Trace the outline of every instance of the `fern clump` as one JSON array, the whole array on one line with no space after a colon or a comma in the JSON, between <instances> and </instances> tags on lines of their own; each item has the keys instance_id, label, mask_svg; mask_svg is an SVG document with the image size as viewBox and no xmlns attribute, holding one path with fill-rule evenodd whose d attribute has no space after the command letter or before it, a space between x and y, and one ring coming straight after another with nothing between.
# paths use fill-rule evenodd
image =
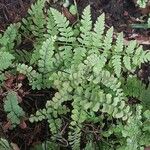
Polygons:
<instances>
[{"instance_id":1,"label":"fern clump","mask_svg":"<svg viewBox=\"0 0 150 150\"><path fill-rule=\"evenodd\" d=\"M45 119L48 121L50 130L52 134L53 139L64 138L61 132L63 117L70 113L70 118L68 138L69 142L73 149L80 149L81 135L86 122L94 122L99 123L103 122L103 119L95 120L96 114L110 117L113 119L119 119L123 125L134 116L134 112L128 102L128 95L125 91L123 85L123 73L133 74L137 67L140 67L142 63L148 62L150 59L150 51L143 51L142 46L139 46L135 41L131 41L128 46L124 45L123 33L118 34L118 36L115 42L113 42L113 26L105 32L105 15L103 14L99 17L94 25L92 29L92 24L90 6L89 6L84 9L81 21L77 26L71 27L68 20L59 12L51 7L48 11L46 28L48 33L43 34L43 39L46 38L40 45L39 43L36 53L36 61L32 61L32 65L35 66L35 69L29 65L21 64L18 65L17 70L27 76L32 87L34 89L50 88L51 87L57 90L52 100L48 100L45 108L37 111L35 115L31 115L30 120L31 122L38 121ZM71 107L68 107L67 103L70 103ZM126 137L122 135L122 138L126 139ZM78 30L78 34L74 33Z\"/></svg>"},{"instance_id":2,"label":"fern clump","mask_svg":"<svg viewBox=\"0 0 150 150\"><path fill-rule=\"evenodd\" d=\"M149 141L146 139L148 131L149 119L148 115L149 111L146 106L145 99L140 95L136 86L140 87L143 92L148 94L146 88L138 79L134 74L137 68L143 63L148 63L150 60L150 50L143 51L143 48L134 41L130 41L128 45L124 45L123 33L119 33L114 41L113 38L113 27L107 30L105 28L105 14L101 14L93 26L91 15L90 6L87 6L84 10L80 21L76 24L71 26L67 18L54 8L50 8L45 13L43 9L46 1L38 0L34 5L32 5L27 18L22 20L21 30L23 29L23 36L28 36L34 41L31 58L23 63L16 61L15 67L15 71L24 75L28 78L29 84L33 90L49 89L51 88L56 91L53 97L46 102L45 108L40 109L29 117L30 122L35 122L47 120L50 130L52 143L65 140L68 148L72 147L73 150L85 149L101 149L105 150L110 149L127 149L132 150L141 149L145 146L147 146ZM24 112L18 104L16 94L11 92L7 95L4 107L9 119L15 124L19 124L19 119L24 116ZM16 55L10 52L10 47L8 56L6 49L3 58L7 59L7 63L0 67L0 71L3 72L12 65L12 61L14 60ZM142 104L131 105L129 101L129 97L138 98ZM96 144L95 138L100 137ZM144 137L139 141L138 136ZM123 75L127 74L127 78ZM83 146L80 145L83 141ZM10 115L15 114L14 117Z\"/></svg>"}]
</instances>

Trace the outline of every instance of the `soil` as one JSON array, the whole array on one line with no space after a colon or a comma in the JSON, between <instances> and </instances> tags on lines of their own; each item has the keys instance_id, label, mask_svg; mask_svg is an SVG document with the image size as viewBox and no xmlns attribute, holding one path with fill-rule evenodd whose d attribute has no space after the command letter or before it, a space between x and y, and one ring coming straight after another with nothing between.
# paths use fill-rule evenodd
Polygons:
<instances>
[{"instance_id":1,"label":"soil","mask_svg":"<svg viewBox=\"0 0 150 150\"><path fill-rule=\"evenodd\" d=\"M128 40L135 39L135 34L143 38L148 38L149 43L150 43L150 30L144 29L139 30L131 28L131 24L135 23L137 22L136 18L138 18L143 15L139 9L139 8L135 6L134 2L131 0L76 0L78 8L78 12L80 16L85 7L90 4L92 9L92 18L94 22L100 14L104 12L106 13L106 21L107 27L113 26L117 32L124 32L125 38ZM1 113L0 119L1 123L0 128L1 126L0 136L8 139L9 141L17 144L21 150L27 150L35 144L44 141L49 138L50 134L48 130L47 123L43 121L43 122L34 124L28 123L30 122L25 120L26 126L25 130L20 127L14 128L16 129L4 131L3 129L7 122L6 115L2 109L2 101L0 101L0 115ZM0 32L4 32L4 31L9 24L17 22L27 15L27 11L30 6L35 0L0 0ZM23 85L22 89L23 93L19 93L22 100L21 104L22 108L26 111L29 116L32 113L36 112L36 110L45 106L46 101L51 99L55 91L51 90L35 91L31 90L31 88L26 86L27 80ZM141 69L138 70L137 73L140 71L139 77L148 85L148 78L150 75L150 64L144 64ZM58 3L54 4L50 4L55 7L56 7L60 10L62 6ZM150 44L149 44L144 45L145 49L150 48ZM27 45L21 45L22 49L26 49ZM1 92L0 90L0 100L1 98ZM145 17L146 19L146 14Z\"/></svg>"},{"instance_id":2,"label":"soil","mask_svg":"<svg viewBox=\"0 0 150 150\"><path fill-rule=\"evenodd\" d=\"M0 30L2 30L11 23L17 22L21 20L27 13L27 11L30 6L32 2L32 0L22 0L24 1L20 0L0 0Z\"/></svg>"}]
</instances>

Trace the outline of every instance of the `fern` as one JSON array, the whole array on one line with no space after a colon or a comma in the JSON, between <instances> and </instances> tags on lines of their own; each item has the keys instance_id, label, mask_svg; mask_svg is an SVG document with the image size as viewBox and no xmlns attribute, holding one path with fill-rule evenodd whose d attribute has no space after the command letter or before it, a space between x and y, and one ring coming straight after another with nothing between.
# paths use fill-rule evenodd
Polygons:
<instances>
[{"instance_id":1,"label":"fern","mask_svg":"<svg viewBox=\"0 0 150 150\"><path fill-rule=\"evenodd\" d=\"M58 40L62 42L72 42L76 39L73 37L74 32L73 34L72 28L69 26L69 21L62 15L56 10L52 8L50 9L51 11L53 16L58 29L60 33L61 37L58 37Z\"/></svg>"},{"instance_id":2,"label":"fern","mask_svg":"<svg viewBox=\"0 0 150 150\"><path fill-rule=\"evenodd\" d=\"M149 109L149 105L150 103L149 99L150 95L149 90L150 92L150 84L147 89L142 91L142 93L140 97L141 103L142 101L143 106L145 109Z\"/></svg>"},{"instance_id":3,"label":"fern","mask_svg":"<svg viewBox=\"0 0 150 150\"><path fill-rule=\"evenodd\" d=\"M149 96L150 84L146 89L146 87L141 81L136 78L138 77L134 77L130 76L127 79L127 80L124 85L122 83L122 87L124 92L126 96L132 97L138 99L142 102L143 106L145 109L148 108L149 104Z\"/></svg>"},{"instance_id":4,"label":"fern","mask_svg":"<svg viewBox=\"0 0 150 150\"><path fill-rule=\"evenodd\" d=\"M39 51L40 55L40 59L38 64L39 66L39 71L43 73L46 73L51 71L51 68L53 68L53 63L52 58L54 54L54 49L53 42L54 44L53 39L47 39L43 44L41 50ZM50 48L52 49L49 49Z\"/></svg>"},{"instance_id":5,"label":"fern","mask_svg":"<svg viewBox=\"0 0 150 150\"><path fill-rule=\"evenodd\" d=\"M45 40L45 37L43 35L45 31L46 33L46 18L44 12L44 8L46 0L38 0L34 3L36 4L32 4L30 9L28 11L28 17L22 19L22 24L21 28L23 31L22 35L26 38L32 39L34 42L34 47L33 52L31 56L30 64L32 64L38 61L39 57L39 48L41 47L41 43Z\"/></svg>"},{"instance_id":6,"label":"fern","mask_svg":"<svg viewBox=\"0 0 150 150\"><path fill-rule=\"evenodd\" d=\"M40 121L44 119L48 119L48 123L49 123L50 130L52 133L54 137L58 135L56 134L60 134L60 131L59 131L61 127L61 121L58 117L58 115L65 114L66 114L67 110L66 112L66 107L64 107L60 105L62 103L58 101L60 100L56 98L58 97L55 97L54 96L53 101L48 101L46 105L46 109L40 110L36 112L36 116L32 115L30 118L31 123L32 122L37 121L35 122Z\"/></svg>"},{"instance_id":7,"label":"fern","mask_svg":"<svg viewBox=\"0 0 150 150\"><path fill-rule=\"evenodd\" d=\"M144 124L141 122L142 116L142 108L141 106L137 106L135 117L134 115L133 118L131 118L128 120L129 124L125 126L123 131L122 132L123 137L126 137L126 143L127 143L126 147L123 148L131 150L136 150L140 148L140 149L144 148L143 145L138 144L141 142L139 137L144 134L142 132L140 129ZM149 141L148 138L147 140Z\"/></svg>"},{"instance_id":8,"label":"fern","mask_svg":"<svg viewBox=\"0 0 150 150\"><path fill-rule=\"evenodd\" d=\"M96 23L95 23L94 27L93 31L94 30L92 38L93 38L93 45L99 47L103 46L101 45L102 43L103 36L105 24L105 14L103 14L99 17L98 18Z\"/></svg>"},{"instance_id":9,"label":"fern","mask_svg":"<svg viewBox=\"0 0 150 150\"><path fill-rule=\"evenodd\" d=\"M15 58L14 56L14 52L13 49L15 45L15 42L17 42L19 37L18 29L20 25L19 23L17 24L13 24L8 27L2 36L0 36L0 82L2 83L4 81L5 77L5 73L6 69L13 67L13 65L12 65Z\"/></svg>"},{"instance_id":10,"label":"fern","mask_svg":"<svg viewBox=\"0 0 150 150\"><path fill-rule=\"evenodd\" d=\"M29 32L32 32L34 36L39 38L42 37L42 33L45 31L45 27L44 26L46 23L45 16L43 11L45 2L47 0L39 0L34 4L32 4L30 9L28 11L29 17L28 15L27 19L24 19L22 20L23 24L22 29L24 30L25 34Z\"/></svg>"},{"instance_id":11,"label":"fern","mask_svg":"<svg viewBox=\"0 0 150 150\"><path fill-rule=\"evenodd\" d=\"M122 33L120 34L119 35L116 41L116 45L114 50L116 53L112 58L112 63L114 68L115 74L116 72L117 77L120 77L121 73L121 55L118 53L121 53L123 50L123 34Z\"/></svg>"},{"instance_id":12,"label":"fern","mask_svg":"<svg viewBox=\"0 0 150 150\"><path fill-rule=\"evenodd\" d=\"M72 29L69 25L69 21L62 15L56 10L51 8L50 10L51 10L53 16L59 32L60 33L60 37L58 37L58 41L68 43L72 42L71 43L75 41L74 34L73 30ZM67 66L70 64L70 63L72 59L72 48L73 47L69 46L65 45L67 46L59 46L59 53L58 53L60 57L57 59L61 59L63 58L62 62L63 61L66 67ZM65 51L62 50L65 49Z\"/></svg>"},{"instance_id":13,"label":"fern","mask_svg":"<svg viewBox=\"0 0 150 150\"><path fill-rule=\"evenodd\" d=\"M111 49L112 45L112 41L113 37L112 39L113 33L113 27L112 27L109 29L108 30L106 33L106 37L105 35L103 46L105 51L107 50L107 51Z\"/></svg>"},{"instance_id":14,"label":"fern","mask_svg":"<svg viewBox=\"0 0 150 150\"><path fill-rule=\"evenodd\" d=\"M144 84L142 84L142 82L137 80L137 78L135 77L129 76L127 79L125 86L124 84L123 87L124 91L127 96L133 97L140 98L141 95L144 89L146 88Z\"/></svg>"},{"instance_id":15,"label":"fern","mask_svg":"<svg viewBox=\"0 0 150 150\"><path fill-rule=\"evenodd\" d=\"M53 71L54 70L54 66L55 60L56 59L52 58L54 54L54 44L53 46L55 39L47 39L43 44L40 51L39 50L40 56L40 60L38 62L39 72L41 72L42 76L43 88L45 87L49 87L51 86L50 82L47 81L50 81L46 79L48 78L50 74L47 73L49 73ZM48 76L46 75L48 74Z\"/></svg>"},{"instance_id":16,"label":"fern","mask_svg":"<svg viewBox=\"0 0 150 150\"><path fill-rule=\"evenodd\" d=\"M18 101L17 94L15 92L12 91L8 92L8 93L4 102L4 109L7 114L7 118L11 121L12 125L15 126L19 124L20 124L20 122L22 118L25 114L25 113L22 108L18 105Z\"/></svg>"},{"instance_id":17,"label":"fern","mask_svg":"<svg viewBox=\"0 0 150 150\"><path fill-rule=\"evenodd\" d=\"M17 61L17 62L24 63L28 63L30 61L31 57L31 55L32 53L25 50L16 50L14 54L14 56Z\"/></svg>"},{"instance_id":18,"label":"fern","mask_svg":"<svg viewBox=\"0 0 150 150\"><path fill-rule=\"evenodd\" d=\"M81 31L81 35L80 36L82 37L78 38L78 40L82 45L84 44L86 46L90 46L90 44L92 41L91 32L90 32L92 28L91 14L90 10L90 6L87 6L84 10L82 17L80 31Z\"/></svg>"},{"instance_id":19,"label":"fern","mask_svg":"<svg viewBox=\"0 0 150 150\"><path fill-rule=\"evenodd\" d=\"M4 33L4 34L0 39L0 43L1 51L3 51L13 53L12 50L13 49L15 44L14 43L18 37L19 36L18 33L18 28L20 27L20 23L16 24L11 24Z\"/></svg>"},{"instance_id":20,"label":"fern","mask_svg":"<svg viewBox=\"0 0 150 150\"><path fill-rule=\"evenodd\" d=\"M48 11L47 24L47 33L45 34L46 38L51 38L49 37L54 36L58 34L58 30L57 32L58 29L53 16L51 11L49 9Z\"/></svg>"},{"instance_id":21,"label":"fern","mask_svg":"<svg viewBox=\"0 0 150 150\"><path fill-rule=\"evenodd\" d=\"M94 26L94 30L92 32L92 25L90 13L90 8L89 6L84 10L81 22L81 26L79 30L80 34L75 37L73 28L70 27L66 18L56 10L51 8L50 10L52 14L51 18L54 20L53 27L56 27L54 31L55 38L53 37L53 33L51 33L52 36L43 42L42 47L39 51L38 68L37 73L41 74L42 78L41 83L41 87L52 87L58 91L52 99L47 102L46 107L42 110L37 111L36 115L32 115L30 119L32 122L47 119L51 132L56 139L58 135L62 137L60 130L62 125L62 121L61 117L69 111L71 112L71 121L69 127L69 137L68 139L73 149L80 149L80 145L82 130L85 122L88 122L92 115L98 113L108 114L107 115L116 119L127 120L133 116L131 108L127 103L127 96L122 86L121 76L123 71L129 72L133 72L141 63L149 61L149 51L144 52L141 46L139 47L134 40L126 47L123 42L123 34L120 33L114 45L112 42L113 28L110 28L104 35L104 14L101 15ZM71 103L73 108L71 109L64 103L66 102ZM45 81L48 83L47 86L44 86ZM51 26L49 32L53 32ZM101 24L101 29L97 28ZM38 80L34 76L33 79ZM28 77L30 81L32 78ZM99 40L98 44L95 43ZM113 69L108 69L113 67Z\"/></svg>"},{"instance_id":22,"label":"fern","mask_svg":"<svg viewBox=\"0 0 150 150\"><path fill-rule=\"evenodd\" d=\"M64 136L68 137L67 141L73 150L80 149L83 136L88 141L85 145L85 149L91 148L100 149L94 140L94 136L101 136L99 142L102 149L137 149L141 148L148 143L146 139L148 128L148 118L144 117L143 112L147 110L146 104L149 102L147 98L149 87L145 91L145 86L132 75L135 71L137 67L140 67L142 63L148 63L150 60L150 50L145 51L134 41L129 42L128 46L124 46L123 33L120 33L113 42L113 27L107 30L105 28L105 15L101 13L96 22L92 25L90 6L87 6L83 12L81 19L77 25L70 26L69 20L58 11L51 7L44 15L43 9L46 1L38 0L35 4L31 6L27 19L23 19L21 28L24 30L23 36L29 36L29 38L34 39L34 47L32 52L32 56L27 59L23 62L18 59L19 54L15 51L11 52L15 47L14 41L20 37L19 32L15 26L8 28L7 34L2 36L0 41L2 49L0 53L3 57L0 61L2 65L0 68L0 80L4 80L4 76L5 70L12 66L17 68L13 70L26 75L33 90L48 89L52 88L57 91L53 97L46 102L45 108L39 110L30 116L30 122L35 122L47 120L51 134L51 140L56 141L64 138ZM13 92L9 92L6 98L4 107L8 115L13 124L19 124L21 119L25 114L19 105L17 99L17 94ZM140 99L143 109L138 105L133 106L128 103L128 97L135 97ZM90 124L94 131L91 132L92 138L88 140L84 132L87 128L87 124ZM64 128L64 123L67 119L68 129ZM23 51L22 58L30 54ZM100 125L102 126L95 131L93 127ZM125 80L124 73L131 76ZM12 30L12 37L6 36ZM142 136L144 140L139 141L138 136ZM142 93L139 92L137 87L142 90ZM107 142L111 143L106 145ZM9 41L13 43L11 45Z\"/></svg>"},{"instance_id":23,"label":"fern","mask_svg":"<svg viewBox=\"0 0 150 150\"><path fill-rule=\"evenodd\" d=\"M35 89L41 89L42 87L41 88L42 84L42 75L37 72L34 70L33 69L33 68L28 66L24 64L18 64L17 67L17 71L21 72L19 73L25 74L28 78L30 82L30 85L32 85L32 88Z\"/></svg>"},{"instance_id":24,"label":"fern","mask_svg":"<svg viewBox=\"0 0 150 150\"><path fill-rule=\"evenodd\" d=\"M72 149L76 150L79 149L80 149L80 143L81 133L81 129L80 128L82 127L75 127L77 128L72 128L72 132L70 132L69 137L68 136L71 146L72 144Z\"/></svg>"}]
</instances>

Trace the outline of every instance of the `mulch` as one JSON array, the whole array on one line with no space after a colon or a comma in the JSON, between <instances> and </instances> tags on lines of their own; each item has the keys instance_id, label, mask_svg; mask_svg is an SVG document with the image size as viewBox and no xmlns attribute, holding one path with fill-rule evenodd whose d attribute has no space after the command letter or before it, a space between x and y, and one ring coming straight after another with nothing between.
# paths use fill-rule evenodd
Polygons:
<instances>
[{"instance_id":1,"label":"mulch","mask_svg":"<svg viewBox=\"0 0 150 150\"><path fill-rule=\"evenodd\" d=\"M30 7L31 3L35 2L32 0L0 0L0 30L4 30L10 23L14 23L20 21L22 18L26 16L28 8Z\"/></svg>"}]
</instances>

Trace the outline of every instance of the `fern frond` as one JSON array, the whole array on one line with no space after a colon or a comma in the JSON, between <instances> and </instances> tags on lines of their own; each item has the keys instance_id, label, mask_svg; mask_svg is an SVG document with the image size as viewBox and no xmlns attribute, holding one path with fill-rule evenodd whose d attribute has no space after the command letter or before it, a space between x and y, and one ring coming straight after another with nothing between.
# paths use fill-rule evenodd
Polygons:
<instances>
[{"instance_id":1,"label":"fern frond","mask_svg":"<svg viewBox=\"0 0 150 150\"><path fill-rule=\"evenodd\" d=\"M148 89L147 87L144 91L143 89L140 96L140 99L142 103L145 110L147 109L148 110L149 109L150 101L149 100L150 94L149 90L150 92L150 86L149 84Z\"/></svg>"},{"instance_id":2,"label":"fern frond","mask_svg":"<svg viewBox=\"0 0 150 150\"><path fill-rule=\"evenodd\" d=\"M123 58L123 62L126 69L130 71L131 71L133 67L132 62L132 55L134 55L134 52L137 45L137 43L134 39L133 41L130 41L128 46L127 47L126 49L125 47L125 52L126 52Z\"/></svg>"},{"instance_id":3,"label":"fern frond","mask_svg":"<svg viewBox=\"0 0 150 150\"><path fill-rule=\"evenodd\" d=\"M122 70L121 66L122 68L121 61L121 56L119 55L116 55L112 56L112 64L114 68L114 71L118 78L121 76L121 68Z\"/></svg>"},{"instance_id":4,"label":"fern frond","mask_svg":"<svg viewBox=\"0 0 150 150\"><path fill-rule=\"evenodd\" d=\"M108 30L106 33L106 36L105 36L103 45L105 46L103 46L104 52L110 50L112 46L112 41L113 37L112 39L113 33L113 27L112 27L109 29Z\"/></svg>"},{"instance_id":5,"label":"fern frond","mask_svg":"<svg viewBox=\"0 0 150 150\"><path fill-rule=\"evenodd\" d=\"M23 29L25 34L28 34L26 33L30 34L28 32L32 32L34 36L38 38L42 38L43 36L44 31L45 33L45 27L44 27L46 23L46 20L43 10L45 3L46 0L37 0L37 2L36 3L31 5L31 7L28 11L29 17L28 15L27 19L22 19L23 24L22 29Z\"/></svg>"},{"instance_id":6,"label":"fern frond","mask_svg":"<svg viewBox=\"0 0 150 150\"><path fill-rule=\"evenodd\" d=\"M22 108L18 105L18 98L16 93L12 91L9 91L4 102L4 109L7 114L8 119L11 121L12 125L16 125L21 123L20 122L21 118L25 115L25 113Z\"/></svg>"},{"instance_id":7,"label":"fern frond","mask_svg":"<svg viewBox=\"0 0 150 150\"><path fill-rule=\"evenodd\" d=\"M93 43L90 42L92 42L92 38L91 31L92 27L91 14L90 6L88 6L84 9L81 21L81 25L80 30L81 33L79 38L78 39L78 40L82 45L89 46Z\"/></svg>"},{"instance_id":8,"label":"fern frond","mask_svg":"<svg viewBox=\"0 0 150 150\"><path fill-rule=\"evenodd\" d=\"M45 17L43 11L44 5L46 0L37 0L37 2L33 5L32 3L31 7L28 12L30 15L31 16L32 16L34 24L38 27L41 28L43 28L44 21L43 23Z\"/></svg>"},{"instance_id":9,"label":"fern frond","mask_svg":"<svg viewBox=\"0 0 150 150\"><path fill-rule=\"evenodd\" d=\"M130 41L128 46L125 50L127 54L133 54L135 49L137 45L137 43L134 39L133 41Z\"/></svg>"},{"instance_id":10,"label":"fern frond","mask_svg":"<svg viewBox=\"0 0 150 150\"><path fill-rule=\"evenodd\" d=\"M123 57L123 62L126 69L130 71L131 69L132 71L131 62L131 57L126 55Z\"/></svg>"},{"instance_id":11,"label":"fern frond","mask_svg":"<svg viewBox=\"0 0 150 150\"><path fill-rule=\"evenodd\" d=\"M43 41L40 41L40 42L34 45L34 49L32 53L31 58L29 62L30 62L30 65L37 64L39 59L40 59L40 56L39 51L41 48Z\"/></svg>"},{"instance_id":12,"label":"fern frond","mask_svg":"<svg viewBox=\"0 0 150 150\"><path fill-rule=\"evenodd\" d=\"M118 53L123 51L123 45L124 47L123 38L123 33L120 33L117 38L116 43L116 45L114 51Z\"/></svg>"},{"instance_id":13,"label":"fern frond","mask_svg":"<svg viewBox=\"0 0 150 150\"><path fill-rule=\"evenodd\" d=\"M46 119L46 109L41 110L40 108L36 113L35 115L31 115L29 119L31 123L32 122L33 123L34 122L38 122L44 120L42 119Z\"/></svg>"},{"instance_id":14,"label":"fern frond","mask_svg":"<svg viewBox=\"0 0 150 150\"><path fill-rule=\"evenodd\" d=\"M50 130L53 135L54 136L57 132L58 134L58 130L60 129L61 124L61 120L59 119L52 118L54 117L51 115L50 116L50 112L45 109L42 110L38 110L35 115L31 115L29 119L31 123L32 122L37 122L41 121L45 119L48 119L49 126ZM48 111L49 113L49 114L47 113ZM52 113L52 110L51 111Z\"/></svg>"},{"instance_id":15,"label":"fern frond","mask_svg":"<svg viewBox=\"0 0 150 150\"><path fill-rule=\"evenodd\" d=\"M39 71L40 72L44 74L48 73L48 72L52 71L53 65L53 59L55 58L52 58L54 53L54 43L55 39L54 38L50 39L52 38L48 39L44 42L43 43L43 44L39 52L40 54L40 60L38 61Z\"/></svg>"},{"instance_id":16,"label":"fern frond","mask_svg":"<svg viewBox=\"0 0 150 150\"><path fill-rule=\"evenodd\" d=\"M52 37L48 39L44 42L43 42L42 46L39 51L40 57L38 61L38 70L42 76L42 87L45 88L47 87L48 89L51 85L49 78L50 75L54 69L56 69L54 65L55 61L55 58L53 58L54 52L54 45L55 39L56 38Z\"/></svg>"},{"instance_id":17,"label":"fern frond","mask_svg":"<svg viewBox=\"0 0 150 150\"><path fill-rule=\"evenodd\" d=\"M143 90L146 88L142 82L141 81L136 78L138 77L134 77L130 76L127 78L126 84L124 85L122 85L124 90L124 92L126 95L127 96L138 98L140 98L141 95Z\"/></svg>"},{"instance_id":18,"label":"fern frond","mask_svg":"<svg viewBox=\"0 0 150 150\"><path fill-rule=\"evenodd\" d=\"M60 46L59 49L59 53L58 53L60 57L59 57L61 62L62 59L62 63L63 62L65 67L67 67L67 68L71 66L72 59L73 55L73 52L72 48L74 47L67 45L69 46Z\"/></svg>"},{"instance_id":19,"label":"fern frond","mask_svg":"<svg viewBox=\"0 0 150 150\"><path fill-rule=\"evenodd\" d=\"M18 64L17 69L17 71L27 76L31 86L32 86L33 89L39 89L40 90L41 89L43 84L42 83L42 74L40 74L34 70L33 69L30 65L30 67L24 64Z\"/></svg>"},{"instance_id":20,"label":"fern frond","mask_svg":"<svg viewBox=\"0 0 150 150\"><path fill-rule=\"evenodd\" d=\"M94 30L92 38L93 40L93 46L98 47L98 48L102 47L102 40L105 27L105 14L104 13L100 15L97 20L95 24L94 25Z\"/></svg>"},{"instance_id":21,"label":"fern frond","mask_svg":"<svg viewBox=\"0 0 150 150\"><path fill-rule=\"evenodd\" d=\"M75 92L76 94L73 98L73 102L72 104L73 108L71 117L72 119L71 123L70 124L70 129L71 131L69 133L69 138L68 136L70 144L71 145L73 150L80 149L80 145L81 133L82 124L86 119L87 115L83 108L83 103L85 102L80 100L83 99L77 95L83 94L82 93L82 88L78 87L80 88L77 88Z\"/></svg>"},{"instance_id":22,"label":"fern frond","mask_svg":"<svg viewBox=\"0 0 150 150\"><path fill-rule=\"evenodd\" d=\"M47 24L47 33L45 35L46 38L50 38L52 36L56 36L58 33L58 29L53 16L51 10L48 10Z\"/></svg>"},{"instance_id":23,"label":"fern frond","mask_svg":"<svg viewBox=\"0 0 150 150\"><path fill-rule=\"evenodd\" d=\"M86 49L85 48L77 47L79 48L75 48L74 51L73 62L71 63L77 66L83 61L85 56L86 56Z\"/></svg>"},{"instance_id":24,"label":"fern frond","mask_svg":"<svg viewBox=\"0 0 150 150\"><path fill-rule=\"evenodd\" d=\"M18 34L18 29L20 26L19 22L18 24L12 24L9 26L8 27L4 33L4 34L0 39L1 52L2 51L6 51L12 53L12 50L14 46L14 41L16 41Z\"/></svg>"},{"instance_id":25,"label":"fern frond","mask_svg":"<svg viewBox=\"0 0 150 150\"><path fill-rule=\"evenodd\" d=\"M54 135L59 133L61 127L62 121L62 120L58 118L58 116L63 114L64 116L68 111L67 107L65 107L62 103L70 99L70 96L67 90L68 90L69 86L68 88L69 85L67 85L63 84L62 86L61 84L61 91L55 93L55 95L52 99L52 100L47 101L46 106L46 108L42 110L38 110L35 115L31 115L30 120L32 122L37 121L35 122L40 121L42 121L44 119L48 119L48 123L49 123L50 130Z\"/></svg>"},{"instance_id":26,"label":"fern frond","mask_svg":"<svg viewBox=\"0 0 150 150\"><path fill-rule=\"evenodd\" d=\"M150 62L150 50L146 50L148 51L142 51L142 54L140 58L140 62L142 63L146 63Z\"/></svg>"},{"instance_id":27,"label":"fern frond","mask_svg":"<svg viewBox=\"0 0 150 150\"><path fill-rule=\"evenodd\" d=\"M96 64L95 64L93 68L93 72L97 74L104 68L107 61L107 60L106 56L107 57L104 53L100 55L99 59Z\"/></svg>"},{"instance_id":28,"label":"fern frond","mask_svg":"<svg viewBox=\"0 0 150 150\"><path fill-rule=\"evenodd\" d=\"M132 58L132 61L133 65L138 66L141 64L140 58L142 54L143 48L142 46L139 46L136 50Z\"/></svg>"},{"instance_id":29,"label":"fern frond","mask_svg":"<svg viewBox=\"0 0 150 150\"><path fill-rule=\"evenodd\" d=\"M80 142L81 134L81 130L78 126L77 128L72 128L72 132L69 132L69 138L68 136L70 144L72 148L72 150L76 150L80 149Z\"/></svg>"},{"instance_id":30,"label":"fern frond","mask_svg":"<svg viewBox=\"0 0 150 150\"><path fill-rule=\"evenodd\" d=\"M10 144L6 139L0 138L0 149L3 150L11 150L11 148Z\"/></svg>"},{"instance_id":31,"label":"fern frond","mask_svg":"<svg viewBox=\"0 0 150 150\"><path fill-rule=\"evenodd\" d=\"M57 30L59 31L60 35L57 40L63 42L67 43L74 42L75 40L73 29L69 26L69 22L61 13L56 10L51 8L52 9L50 9L55 21L55 23L57 26ZM72 46L60 46L59 49L59 56L62 61L63 63L64 61L65 66L71 65L70 64L70 63L72 59Z\"/></svg>"},{"instance_id":32,"label":"fern frond","mask_svg":"<svg viewBox=\"0 0 150 150\"><path fill-rule=\"evenodd\" d=\"M25 50L16 50L14 54L14 56L17 61L17 62L22 63L26 63L30 62L31 57L32 53Z\"/></svg>"},{"instance_id":33,"label":"fern frond","mask_svg":"<svg viewBox=\"0 0 150 150\"><path fill-rule=\"evenodd\" d=\"M56 9L50 8L51 12L53 16L59 32L60 32L60 36L58 38L59 41L64 42L74 42L75 40L74 36L73 38L74 33L72 29L69 25L69 21L58 11Z\"/></svg>"},{"instance_id":34,"label":"fern frond","mask_svg":"<svg viewBox=\"0 0 150 150\"><path fill-rule=\"evenodd\" d=\"M138 105L135 113L128 121L127 125L125 125L124 129L122 131L123 138L124 136L126 139L126 149L130 149L134 150L138 149L139 136L143 135L142 134L140 128L141 126L142 128L141 115L142 111L142 107L139 105Z\"/></svg>"}]
</instances>

